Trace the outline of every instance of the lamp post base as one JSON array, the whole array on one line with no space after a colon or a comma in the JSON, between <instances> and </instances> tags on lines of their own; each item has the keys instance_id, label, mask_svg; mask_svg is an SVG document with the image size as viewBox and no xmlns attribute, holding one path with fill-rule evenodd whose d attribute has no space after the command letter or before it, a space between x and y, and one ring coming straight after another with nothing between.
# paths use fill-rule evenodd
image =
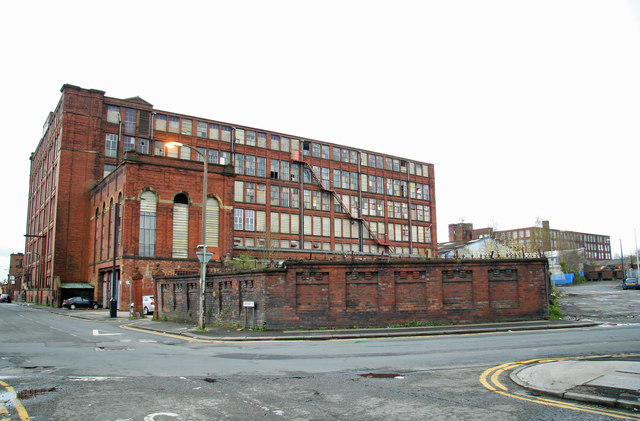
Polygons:
<instances>
[{"instance_id":1,"label":"lamp post base","mask_svg":"<svg viewBox=\"0 0 640 421\"><path fill-rule=\"evenodd\" d=\"M113 318L117 318L117 300L110 300L109 305L110 303L110 317Z\"/></svg>"}]
</instances>

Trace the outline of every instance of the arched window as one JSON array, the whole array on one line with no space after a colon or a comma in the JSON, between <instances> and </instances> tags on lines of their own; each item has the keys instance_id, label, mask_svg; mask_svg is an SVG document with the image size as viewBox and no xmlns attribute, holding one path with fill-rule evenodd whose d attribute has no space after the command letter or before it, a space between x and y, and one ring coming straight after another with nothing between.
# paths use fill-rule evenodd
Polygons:
<instances>
[{"instance_id":1,"label":"arched window","mask_svg":"<svg viewBox=\"0 0 640 421\"><path fill-rule=\"evenodd\" d=\"M110 212L109 213L109 230L107 234L108 236L108 241L107 256L115 257L110 254L114 251L113 243L114 239L113 238L115 218L115 208L114 203L112 198L109 205Z\"/></svg>"},{"instance_id":2,"label":"arched window","mask_svg":"<svg viewBox=\"0 0 640 421\"><path fill-rule=\"evenodd\" d=\"M206 225L206 238L205 242L208 247L219 247L219 205L218 201L214 198L207 198Z\"/></svg>"},{"instance_id":3,"label":"arched window","mask_svg":"<svg viewBox=\"0 0 640 421\"><path fill-rule=\"evenodd\" d=\"M178 194L174 200L173 227L173 241L172 256L175 258L188 258L188 225L189 213L188 198L183 194Z\"/></svg>"},{"instance_id":4,"label":"arched window","mask_svg":"<svg viewBox=\"0 0 640 421\"><path fill-rule=\"evenodd\" d=\"M123 207L122 194L121 192L118 196L118 199L117 206L119 206L118 213L118 230L117 237L118 251L121 256L122 256L122 237L123 217L124 211Z\"/></svg>"},{"instance_id":5,"label":"arched window","mask_svg":"<svg viewBox=\"0 0 640 421\"><path fill-rule=\"evenodd\" d=\"M96 208L95 213L94 222L95 220L94 242L94 262L98 260L99 256L99 243L100 225L99 212L99 208Z\"/></svg>"},{"instance_id":6,"label":"arched window","mask_svg":"<svg viewBox=\"0 0 640 421\"><path fill-rule=\"evenodd\" d=\"M102 220L101 223L102 227L101 250L101 259L106 259L107 257L107 242L106 244L107 236L107 228L108 230L106 215L107 217L106 206L103 202L102 211L102 217L101 215Z\"/></svg>"},{"instance_id":7,"label":"arched window","mask_svg":"<svg viewBox=\"0 0 640 421\"><path fill-rule=\"evenodd\" d=\"M151 257L155 256L156 232L157 199L154 193L150 191L146 191L141 194L140 207L140 220L139 243L139 256Z\"/></svg>"}]
</instances>

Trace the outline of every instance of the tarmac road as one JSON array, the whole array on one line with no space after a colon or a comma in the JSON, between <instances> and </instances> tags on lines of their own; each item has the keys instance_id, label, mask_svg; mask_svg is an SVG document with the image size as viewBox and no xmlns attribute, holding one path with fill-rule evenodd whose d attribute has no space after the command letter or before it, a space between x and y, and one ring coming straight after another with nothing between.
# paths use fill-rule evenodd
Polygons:
<instances>
[{"instance_id":1,"label":"tarmac road","mask_svg":"<svg viewBox=\"0 0 640 421\"><path fill-rule=\"evenodd\" d=\"M295 339L257 342L255 337L240 341L219 341L185 325L144 320L110 319L106 310L73 311L9 304L0 308L6 338L0 344L0 373L6 385L0 391L0 401L12 419L39 419L154 420L270 419L357 420L441 420L582 420L639 419L632 410L606 407L578 407L563 398L560 404L532 394L550 376L542 364L553 364L551 374L564 370L553 362L561 356L638 352L639 326L599 326L517 331L512 324L499 326L491 333L476 334L451 326L454 331L425 337L368 338L328 341ZM561 394L582 392L584 378L577 385L564 385ZM522 389L509 381L510 373L525 381ZM148 331L153 324L160 325L167 334ZM19 408L29 415L20 417ZM274 332L254 332L260 336ZM572 321L566 325L584 326Z\"/></svg>"},{"instance_id":2,"label":"tarmac road","mask_svg":"<svg viewBox=\"0 0 640 421\"><path fill-rule=\"evenodd\" d=\"M479 326L450 326L433 336L422 338L386 337L387 332L352 332L348 341L301 341L309 332L279 332L286 340L256 342L257 337L238 337L231 341L219 341L230 332L199 332L191 326L149 320L109 319L107 311L73 311L45 308L35 312L9 304L3 318L6 331L14 327L10 342L0 346L0 373L5 374L7 397L12 386L20 399L4 404L8 412L17 411L15 403L22 401L33 419L70 419L81 406L86 419L128 420L285 419L519 419L581 420L640 419L640 360L638 304L640 291L622 291L619 282L600 282L559 288L564 295L561 306L569 321L542 321L542 330L522 331L510 324L495 325L496 332L471 332ZM557 329L561 324L573 325L574 329ZM257 335L276 335L272 332L253 332ZM387 338L370 339L373 333ZM603 323L596 327L588 319ZM59 320L61 314L71 319Z\"/></svg>"}]
</instances>

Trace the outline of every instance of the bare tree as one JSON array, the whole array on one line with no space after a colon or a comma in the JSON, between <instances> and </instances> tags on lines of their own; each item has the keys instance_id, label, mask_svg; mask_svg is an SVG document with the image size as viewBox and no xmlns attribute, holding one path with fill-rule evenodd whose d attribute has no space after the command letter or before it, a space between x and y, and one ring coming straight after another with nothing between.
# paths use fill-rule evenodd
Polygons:
<instances>
[{"instance_id":1,"label":"bare tree","mask_svg":"<svg viewBox=\"0 0 640 421\"><path fill-rule=\"evenodd\" d=\"M277 259L280 253L279 253L277 245L277 239L273 238L271 231L267 228L262 236L259 240L259 245L261 248L261 252L260 250L262 260L268 264L269 266L273 266L274 259Z\"/></svg>"}]
</instances>

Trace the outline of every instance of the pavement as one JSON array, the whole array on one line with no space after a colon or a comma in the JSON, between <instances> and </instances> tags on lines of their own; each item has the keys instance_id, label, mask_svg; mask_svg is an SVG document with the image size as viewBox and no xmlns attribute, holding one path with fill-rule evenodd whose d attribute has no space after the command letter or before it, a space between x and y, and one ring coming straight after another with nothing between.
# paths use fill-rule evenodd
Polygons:
<instances>
[{"instance_id":1,"label":"pavement","mask_svg":"<svg viewBox=\"0 0 640 421\"><path fill-rule=\"evenodd\" d=\"M197 325L157 320L148 317L138 318L130 317L129 312L118 311L115 318L111 318L109 310L69 310L19 303L35 308L75 318L123 324L130 328L183 337L188 340L197 340L205 342L323 340L425 336L503 332L591 327L602 323L586 320L575 321L565 320L543 320L519 322L455 325L399 328L384 328L264 331L207 326L207 332L198 331ZM585 358L536 360L530 364L525 364L509 373L511 380L520 386L534 392L566 399L624 408L636 411L640 411L640 354L631 355Z\"/></svg>"},{"instance_id":2,"label":"pavement","mask_svg":"<svg viewBox=\"0 0 640 421\"><path fill-rule=\"evenodd\" d=\"M510 373L511 379L520 386L536 392L561 398L629 409L636 411L640 410L640 354L632 358L613 357L598 359L570 359L536 363L521 368Z\"/></svg>"}]
</instances>

